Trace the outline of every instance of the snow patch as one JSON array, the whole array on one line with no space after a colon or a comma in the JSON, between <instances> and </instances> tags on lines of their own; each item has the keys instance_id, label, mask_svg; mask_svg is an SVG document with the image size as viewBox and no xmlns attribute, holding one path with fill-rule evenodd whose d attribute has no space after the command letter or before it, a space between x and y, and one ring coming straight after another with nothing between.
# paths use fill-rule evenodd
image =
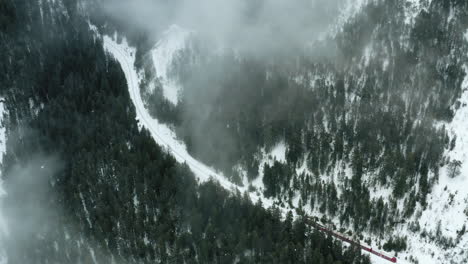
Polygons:
<instances>
[{"instance_id":1,"label":"snow patch","mask_svg":"<svg viewBox=\"0 0 468 264\"><path fill-rule=\"evenodd\" d=\"M139 204L139 202L136 192L135 193L133 199L134 207L137 208Z\"/></svg>"},{"instance_id":2,"label":"snow patch","mask_svg":"<svg viewBox=\"0 0 468 264\"><path fill-rule=\"evenodd\" d=\"M363 58L364 60L364 64L366 67L370 65L369 64L371 57L373 57L373 53L372 44L370 44L366 46L364 50L364 54Z\"/></svg>"},{"instance_id":3,"label":"snow patch","mask_svg":"<svg viewBox=\"0 0 468 264\"><path fill-rule=\"evenodd\" d=\"M276 145L272 150L270 153L271 157L272 157L279 162L284 163L286 163L286 144L282 141Z\"/></svg>"},{"instance_id":4,"label":"snow patch","mask_svg":"<svg viewBox=\"0 0 468 264\"><path fill-rule=\"evenodd\" d=\"M272 148L270 152L266 152L266 150L262 148L260 155L261 158L259 163L258 172L258 176L253 182L252 180L252 185L258 190L263 193L265 189L263 182L263 175L265 164L268 164L269 166L273 166L274 162L277 161L281 163L286 163L286 151L287 147L284 141L280 141Z\"/></svg>"},{"instance_id":5,"label":"snow patch","mask_svg":"<svg viewBox=\"0 0 468 264\"><path fill-rule=\"evenodd\" d=\"M430 5L432 0L407 0L405 4L404 3L405 20L405 24L409 25L413 25L417 16L418 16L421 11L426 9Z\"/></svg>"},{"instance_id":6,"label":"snow patch","mask_svg":"<svg viewBox=\"0 0 468 264\"><path fill-rule=\"evenodd\" d=\"M178 94L181 88L181 87L177 80L171 77L170 74L171 67L178 52L185 49L187 40L191 34L191 32L173 24L168 30L163 33L163 37L157 43L152 51L152 56L157 78L159 79L162 85L164 97L175 105L178 103Z\"/></svg>"},{"instance_id":7,"label":"snow patch","mask_svg":"<svg viewBox=\"0 0 468 264\"><path fill-rule=\"evenodd\" d=\"M387 71L389 65L389 61L390 62L388 58L385 58L383 61L383 65L382 67L384 71Z\"/></svg>"}]
</instances>

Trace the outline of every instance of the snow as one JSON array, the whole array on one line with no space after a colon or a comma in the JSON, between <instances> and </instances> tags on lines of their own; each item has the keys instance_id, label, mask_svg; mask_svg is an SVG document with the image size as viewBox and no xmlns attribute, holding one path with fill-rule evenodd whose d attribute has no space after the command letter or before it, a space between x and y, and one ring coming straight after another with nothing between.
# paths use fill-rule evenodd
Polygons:
<instances>
[{"instance_id":1,"label":"snow","mask_svg":"<svg viewBox=\"0 0 468 264\"><path fill-rule=\"evenodd\" d=\"M91 31L93 31L94 34L98 34L98 28L94 25L90 23L92 22L88 21L88 24Z\"/></svg>"},{"instance_id":2,"label":"snow","mask_svg":"<svg viewBox=\"0 0 468 264\"><path fill-rule=\"evenodd\" d=\"M368 0L347 0L343 9L340 15L340 21L346 22L349 19L353 17L360 12L365 5L370 1Z\"/></svg>"},{"instance_id":3,"label":"snow","mask_svg":"<svg viewBox=\"0 0 468 264\"><path fill-rule=\"evenodd\" d=\"M92 249L94 248L89 247L89 249L91 256L92 259L94 264L97 264L97 262L94 250Z\"/></svg>"},{"instance_id":4,"label":"snow","mask_svg":"<svg viewBox=\"0 0 468 264\"><path fill-rule=\"evenodd\" d=\"M252 186L261 192L263 192L265 189L263 182L263 173L265 164L272 166L276 160L281 163L286 163L286 152L287 146L284 141L280 141L272 148L270 152L266 152L264 148L261 151L261 158L259 164L258 173L258 177L252 181Z\"/></svg>"},{"instance_id":5,"label":"snow","mask_svg":"<svg viewBox=\"0 0 468 264\"><path fill-rule=\"evenodd\" d=\"M372 43L368 45L367 45L364 50L364 57L363 55L364 65L367 67L369 65L371 58L374 54L373 55L373 50Z\"/></svg>"},{"instance_id":6,"label":"snow","mask_svg":"<svg viewBox=\"0 0 468 264\"><path fill-rule=\"evenodd\" d=\"M334 35L342 29L346 22L355 17L370 0L346 0L342 9L341 10L336 23L331 26L330 31L331 35Z\"/></svg>"},{"instance_id":7,"label":"snow","mask_svg":"<svg viewBox=\"0 0 468 264\"><path fill-rule=\"evenodd\" d=\"M404 8L405 16L405 24L410 25L414 24L416 18L418 14L429 6L432 0L407 0L405 6L404 4L405 10Z\"/></svg>"},{"instance_id":8,"label":"snow","mask_svg":"<svg viewBox=\"0 0 468 264\"><path fill-rule=\"evenodd\" d=\"M152 56L157 78L159 79L162 85L163 93L164 97L175 105L178 103L178 94L181 88L180 84L175 79L170 77L170 71L173 61L173 60L178 52L184 50L186 47L186 40L192 33L176 25L172 25L163 35L160 41L157 42L152 52Z\"/></svg>"},{"instance_id":9,"label":"snow","mask_svg":"<svg viewBox=\"0 0 468 264\"><path fill-rule=\"evenodd\" d=\"M137 208L139 204L139 202L136 192L135 193L133 199L134 207Z\"/></svg>"},{"instance_id":10,"label":"snow","mask_svg":"<svg viewBox=\"0 0 468 264\"><path fill-rule=\"evenodd\" d=\"M386 71L387 71L388 67L390 62L388 58L385 58L383 62L383 70Z\"/></svg>"},{"instance_id":11,"label":"snow","mask_svg":"<svg viewBox=\"0 0 468 264\"><path fill-rule=\"evenodd\" d=\"M447 21L449 24L455 17L455 12L453 6L451 6L450 9L450 11Z\"/></svg>"},{"instance_id":12,"label":"snow","mask_svg":"<svg viewBox=\"0 0 468 264\"><path fill-rule=\"evenodd\" d=\"M4 120L4 116L6 115L5 103L3 101L5 100L2 98L0 98L0 160L1 162L6 151L6 129L4 123L3 125Z\"/></svg>"},{"instance_id":13,"label":"snow","mask_svg":"<svg viewBox=\"0 0 468 264\"><path fill-rule=\"evenodd\" d=\"M42 0L38 0L38 3L41 20L41 23L44 24L43 19L43 5Z\"/></svg>"},{"instance_id":14,"label":"snow","mask_svg":"<svg viewBox=\"0 0 468 264\"><path fill-rule=\"evenodd\" d=\"M409 223L413 221L419 222L422 230L435 234L439 221L442 227L441 234L445 237L456 238L458 232L466 221L465 211L468 203L468 157L468 105L468 77L463 84L464 92L460 99L461 107L456 113L452 122L446 125L452 136L457 136L457 143L453 151L446 153L450 159L456 159L462 162L462 174L454 179L448 178L446 166L442 168L439 180L428 197L429 207L424 211L418 207L415 216L404 224L398 225L392 235L407 236L408 250L398 255L398 263L408 263L409 257L414 257L421 263L442 263L448 260L452 260L456 263L462 263L467 253L459 254L460 250L468 248L468 235L463 235L455 248L442 249L431 237L420 237L420 232L414 233L409 230ZM157 143L171 153L179 163L187 163L200 183L213 179L224 188L234 192L247 192L253 202L261 200L264 207L269 208L279 200L264 198L262 192L264 188L262 178L264 163L272 164L276 160L280 162L286 162L285 156L287 148L285 142L280 142L267 153L263 150L260 157L259 176L251 184L259 191L255 192L248 192L248 184L244 181L244 186L240 187L232 183L220 173L195 159L188 153L185 144L177 139L173 130L168 126L151 117L144 106L139 87L142 74L138 74L134 67L135 55L135 49L128 46L125 40L119 44L111 37L103 36L105 49L111 53L121 65L127 79L130 96L135 106L139 127L147 129ZM175 104L177 103L177 94L180 88L171 79L168 73L171 62L177 51L183 49L186 39L179 28L173 27L166 32L165 41L158 42L152 54L156 69L158 78L162 79L163 89L168 89L164 94L166 98ZM371 198L386 197L391 196L391 188L371 190ZM345 166L335 171L335 176L350 174L350 169ZM310 173L304 160L301 166L296 169L297 173ZM372 263L387 263L389 262L369 253ZM304 208L309 215L321 215L311 211ZM371 244L372 248L378 248L374 239ZM286 207L281 209L284 215L290 208ZM298 204L299 200L297 195L293 204ZM335 224L339 225L337 221L332 220Z\"/></svg>"},{"instance_id":15,"label":"snow","mask_svg":"<svg viewBox=\"0 0 468 264\"><path fill-rule=\"evenodd\" d=\"M435 231L440 221L442 229L441 232L442 236L457 238L457 231L461 230L468 220L465 211L468 207L468 133L468 77L466 77L462 85L463 89L463 94L459 100L461 104L460 108L456 111L455 116L451 123L447 124L447 128L450 133L452 138L456 136L456 143L455 148L446 155L450 160L456 160L461 161L460 175L454 178L448 177L448 166L444 166L441 170L439 181L430 195L428 202L432 206L421 214L420 221L421 227L425 227L429 230ZM459 245L463 248L468 248L468 236L464 235ZM455 254L454 250L446 252L446 254ZM464 70L468 73L468 68ZM436 259L433 263L438 263ZM440 260L445 258L441 256Z\"/></svg>"},{"instance_id":16,"label":"snow","mask_svg":"<svg viewBox=\"0 0 468 264\"><path fill-rule=\"evenodd\" d=\"M456 145L452 151L447 150L445 155L449 160L457 160L461 162L460 174L454 178L449 177L447 165L441 167L439 180L434 186L431 193L427 196L428 208L424 211L419 207L414 217L407 222L413 221L419 223L421 231L414 233L408 229L408 224L404 224L398 227L395 233L400 235L404 235L408 237L408 250L402 254L399 259L406 257L413 256L421 263L430 264L445 263L449 260L453 263L466 263L468 256L466 249L468 248L468 233L459 236L458 232L467 224L468 215L468 103L468 77L465 77L462 87L463 91L459 99L460 107L456 112L452 122L448 123L437 124L436 127L442 127L444 124L449 132L450 139L456 137ZM444 248L434 240L441 239L452 239L455 243L454 247ZM424 230L432 236L423 237L419 233ZM465 72L468 72L468 67L465 67Z\"/></svg>"},{"instance_id":17,"label":"snow","mask_svg":"<svg viewBox=\"0 0 468 264\"><path fill-rule=\"evenodd\" d=\"M81 202L82 202L82 205L85 212L85 216L87 221L89 225L89 227L92 227L92 222L90 220L90 215L88 210L87 209L85 201L83 196L81 192L79 194Z\"/></svg>"},{"instance_id":18,"label":"snow","mask_svg":"<svg viewBox=\"0 0 468 264\"><path fill-rule=\"evenodd\" d=\"M3 199L7 194L3 187L3 182L0 178L0 264L4 264L7 263L7 259L5 250L3 249L3 245L5 238L9 236L9 231L8 233L7 225L2 213L3 205ZM0 162L3 162L3 157L6 151L6 130L4 122L4 118L7 113L5 106L4 99L0 97Z\"/></svg>"},{"instance_id":19,"label":"snow","mask_svg":"<svg viewBox=\"0 0 468 264\"><path fill-rule=\"evenodd\" d=\"M104 47L120 64L127 80L131 99L135 106L137 115L136 117L140 128L145 128L150 132L154 140L161 146L169 151L179 163L186 163L192 171L200 183L206 182L212 179L220 184L224 188L233 192L239 191L241 193L247 192L248 186L240 187L231 182L223 175L192 157L188 152L185 144L177 139L174 131L168 126L151 117L145 107L140 93L139 84L140 77L133 65L135 60L135 49L129 46L125 38L119 45L116 40L108 36L103 36ZM264 197L256 192L249 192L249 196L254 203L261 199L263 205L267 208L273 206L273 201ZM285 210L284 214L288 213Z\"/></svg>"},{"instance_id":20,"label":"snow","mask_svg":"<svg viewBox=\"0 0 468 264\"><path fill-rule=\"evenodd\" d=\"M276 145L272 150L270 154L272 158L282 163L286 163L286 144L282 141Z\"/></svg>"},{"instance_id":21,"label":"snow","mask_svg":"<svg viewBox=\"0 0 468 264\"><path fill-rule=\"evenodd\" d=\"M130 48L125 40L120 44L108 37L104 35L104 43L105 49L109 51L118 61L122 67L128 82L130 96L137 110L137 118L140 128L143 127L149 130L157 143L170 151L174 156L178 162L182 163L187 162L197 176L202 181L208 181L210 177L217 177L224 178L212 169L194 159L187 151L185 144L177 139L175 134L169 126L161 123L156 119L150 116L144 106L139 89L139 76L133 66L135 58L135 48Z\"/></svg>"}]
</instances>

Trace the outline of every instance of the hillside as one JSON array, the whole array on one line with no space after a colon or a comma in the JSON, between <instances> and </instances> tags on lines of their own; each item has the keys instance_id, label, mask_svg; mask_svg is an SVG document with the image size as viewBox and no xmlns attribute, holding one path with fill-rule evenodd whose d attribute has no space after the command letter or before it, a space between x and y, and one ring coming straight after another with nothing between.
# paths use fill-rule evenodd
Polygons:
<instances>
[{"instance_id":1,"label":"hillside","mask_svg":"<svg viewBox=\"0 0 468 264\"><path fill-rule=\"evenodd\" d=\"M184 1L62 0L46 1L6 0L0 3L0 124L1 185L0 192L0 263L390 263L339 238L343 236L375 251L397 258L397 263L467 263L468 175L468 2L460 0L414 0L308 1L286 2L278 0L234 1Z\"/></svg>"},{"instance_id":2,"label":"hillside","mask_svg":"<svg viewBox=\"0 0 468 264\"><path fill-rule=\"evenodd\" d=\"M402 262L439 263L448 260L454 263L463 263L466 259L462 249L466 247L465 225L466 221L465 163L464 138L466 118L464 113L466 84L467 16L465 3L454 1L369 1L357 9L346 8L338 25L330 28L329 35L293 54L266 57L257 56L237 50L206 48L195 31L172 25L146 52L145 77L142 95L149 113L173 129L174 134L186 144L188 152L197 159L219 170L232 182L284 208L300 208L321 219L336 230L347 230L376 247L397 255ZM161 58L161 53L173 58ZM179 97L174 100L175 91Z\"/></svg>"},{"instance_id":3,"label":"hillside","mask_svg":"<svg viewBox=\"0 0 468 264\"><path fill-rule=\"evenodd\" d=\"M141 115L133 103L129 88L132 82L126 79L128 71L104 46L110 43L90 26L89 21L95 2L89 1L6 1L0 3L1 72L2 118L2 172L3 188L0 214L2 219L0 252L2 263L277 263L291 262L298 263L324 262L331 263L370 263L356 248L348 248L306 225L304 219L294 219L291 212L282 217L282 212L276 208L265 209L260 203L255 204L240 193L227 192L218 183L211 181L200 183L187 165L177 163L177 158L153 140L151 128L144 128L137 120Z\"/></svg>"}]
</instances>

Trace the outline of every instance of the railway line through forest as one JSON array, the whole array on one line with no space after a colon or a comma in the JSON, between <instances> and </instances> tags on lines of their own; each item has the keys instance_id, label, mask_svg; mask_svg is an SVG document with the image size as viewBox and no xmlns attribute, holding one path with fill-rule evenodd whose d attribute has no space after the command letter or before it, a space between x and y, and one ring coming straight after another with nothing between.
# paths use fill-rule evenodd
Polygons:
<instances>
[{"instance_id":1,"label":"railway line through forest","mask_svg":"<svg viewBox=\"0 0 468 264\"><path fill-rule=\"evenodd\" d=\"M362 243L353 240L338 232L332 230L322 225L321 225L308 216L304 216L306 220L307 223L311 226L322 232L332 236L335 238L347 243L353 246L360 248L360 249L375 255L381 258L393 263L397 263L397 258L393 256L389 256L362 244Z\"/></svg>"},{"instance_id":2,"label":"railway line through forest","mask_svg":"<svg viewBox=\"0 0 468 264\"><path fill-rule=\"evenodd\" d=\"M215 172L206 171L210 169L195 162L193 158L186 158L186 155L182 154L161 136L157 132L159 130L152 127L152 123L148 121L149 117L145 118L146 109L140 109L143 107L143 103L137 104L134 102L136 110L140 115L140 121L145 122L144 126L148 128L157 139L167 146L171 153L176 156L177 159L184 162L195 172L203 174L210 174L205 176L212 177ZM137 75L133 76L130 72L132 71L133 63L128 62L128 51L123 50L115 44L109 41L105 41L105 46L119 62L126 76L130 94L132 98L137 98L141 100L137 82L135 79ZM359 248L364 251L368 252L383 259L393 263L397 263L397 258L389 256L362 244L362 243L351 239L342 234L332 230L316 222L312 217L303 215L306 219L306 223L320 231L351 245ZM221 181L223 188L234 188L240 191L241 188L231 183L227 184L225 181Z\"/></svg>"}]
</instances>

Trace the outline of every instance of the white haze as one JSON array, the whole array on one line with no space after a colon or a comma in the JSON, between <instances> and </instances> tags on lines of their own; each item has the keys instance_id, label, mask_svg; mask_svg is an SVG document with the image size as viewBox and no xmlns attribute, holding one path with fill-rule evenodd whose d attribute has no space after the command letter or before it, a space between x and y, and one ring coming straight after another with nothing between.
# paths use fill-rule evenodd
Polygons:
<instances>
[{"instance_id":1,"label":"white haze","mask_svg":"<svg viewBox=\"0 0 468 264\"><path fill-rule=\"evenodd\" d=\"M21 252L30 245L32 238L41 236L56 228L55 221L60 213L59 209L49 203L51 195L50 178L62 168L62 163L55 157L46 157L37 155L25 164L15 164L7 173L5 179L4 186L8 193L6 200L7 202L3 204L2 213L6 221L8 232L5 245L9 255L22 256Z\"/></svg>"},{"instance_id":2,"label":"white haze","mask_svg":"<svg viewBox=\"0 0 468 264\"><path fill-rule=\"evenodd\" d=\"M156 36L163 30L174 24L195 31L207 43L215 44L219 47L232 48L240 51L257 52L276 52L282 49L294 48L314 41L321 37L338 18L339 11L344 1L340 0L169 0L105 0L103 5L106 13L121 22Z\"/></svg>"}]
</instances>

